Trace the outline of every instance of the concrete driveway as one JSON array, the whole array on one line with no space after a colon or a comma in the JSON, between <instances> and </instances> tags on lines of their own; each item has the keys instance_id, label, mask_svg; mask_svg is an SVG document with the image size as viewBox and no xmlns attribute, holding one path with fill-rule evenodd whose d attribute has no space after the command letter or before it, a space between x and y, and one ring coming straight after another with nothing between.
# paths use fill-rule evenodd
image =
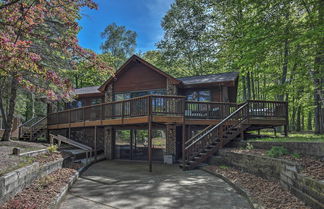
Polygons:
<instances>
[{"instance_id":1,"label":"concrete driveway","mask_svg":"<svg viewBox=\"0 0 324 209\"><path fill-rule=\"evenodd\" d=\"M97 209L120 208L124 209L129 208L136 208L140 209L145 208L185 208L246 209L250 208L249 203L224 181L201 170L183 171L176 166L157 164L153 164L153 173L148 172L147 164L135 162L113 161L102 161L91 166L88 169L73 186L69 192L66 198L61 205L61 209Z\"/></svg>"}]
</instances>

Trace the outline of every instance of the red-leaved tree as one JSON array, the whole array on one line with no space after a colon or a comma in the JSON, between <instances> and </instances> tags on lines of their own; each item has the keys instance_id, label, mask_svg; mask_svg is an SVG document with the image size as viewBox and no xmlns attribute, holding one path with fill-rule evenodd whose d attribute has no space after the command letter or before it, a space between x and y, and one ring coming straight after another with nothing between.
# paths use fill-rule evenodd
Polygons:
<instances>
[{"instance_id":1,"label":"red-leaved tree","mask_svg":"<svg viewBox=\"0 0 324 209\"><path fill-rule=\"evenodd\" d=\"M91 0L0 0L0 112L3 119L5 131L1 140L9 140L13 121L18 88L23 88L41 95L46 95L48 99L52 100L63 99L69 99L73 91L71 83L62 76L61 72L74 68L79 59L88 60L89 65L105 71L111 71L111 68L100 61L92 51L82 49L78 44L77 35L79 28L77 21L80 17L80 9L83 7L88 7L95 10L98 6ZM3 97L3 92L8 92L8 97L7 108L5 108Z\"/></svg>"}]
</instances>

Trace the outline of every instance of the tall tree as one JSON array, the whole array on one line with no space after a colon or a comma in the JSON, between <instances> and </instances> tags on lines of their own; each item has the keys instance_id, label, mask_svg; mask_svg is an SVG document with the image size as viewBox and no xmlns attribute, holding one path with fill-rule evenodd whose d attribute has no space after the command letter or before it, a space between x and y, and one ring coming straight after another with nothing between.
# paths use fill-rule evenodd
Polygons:
<instances>
[{"instance_id":1,"label":"tall tree","mask_svg":"<svg viewBox=\"0 0 324 209\"><path fill-rule=\"evenodd\" d=\"M114 57L119 58L119 59L115 61L115 68L118 68L124 60L133 54L135 50L136 46L136 41L137 35L135 31L127 30L125 26L118 26L114 23L108 25L101 34L101 37L106 40L102 43L101 48L102 49L104 53L109 53L113 55Z\"/></svg>"},{"instance_id":2,"label":"tall tree","mask_svg":"<svg viewBox=\"0 0 324 209\"><path fill-rule=\"evenodd\" d=\"M78 45L77 36L79 29L78 24L76 20L80 18L79 12L81 7L97 8L96 4L90 0L65 1L55 0L4 0L0 2L0 77L1 81L0 88L0 110L4 119L5 131L1 140L9 140L14 116L18 89L24 88L37 94L46 95L50 100L63 99L69 99L72 91L72 87L69 81L63 77L61 77L63 69L74 68L76 63L73 60L80 57L90 60L92 65L96 65L100 69L104 70L108 68L97 59L95 55L84 50ZM8 101L3 101L3 92L7 92L8 96Z\"/></svg>"},{"instance_id":3,"label":"tall tree","mask_svg":"<svg viewBox=\"0 0 324 209\"><path fill-rule=\"evenodd\" d=\"M188 71L187 74L196 75L206 74L207 73L215 70L213 65L216 61L215 56L218 50L217 45L217 39L212 38L213 34L212 26L215 26L215 17L211 11L210 2L205 0L200 1L192 0L176 0L171 6L171 8L164 17L162 22L162 26L165 32L164 37L157 45L166 60L170 63L180 60L184 61L184 67Z\"/></svg>"}]
</instances>

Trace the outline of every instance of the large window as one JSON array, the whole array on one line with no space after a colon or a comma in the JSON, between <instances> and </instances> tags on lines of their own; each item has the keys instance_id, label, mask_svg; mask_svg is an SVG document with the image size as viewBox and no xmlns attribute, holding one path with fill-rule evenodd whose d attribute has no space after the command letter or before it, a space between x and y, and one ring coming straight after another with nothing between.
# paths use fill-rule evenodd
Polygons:
<instances>
[{"instance_id":1,"label":"large window","mask_svg":"<svg viewBox=\"0 0 324 209\"><path fill-rule=\"evenodd\" d=\"M186 96L187 100L194 101L211 101L211 95L209 90L191 90L186 92Z\"/></svg>"},{"instance_id":2,"label":"large window","mask_svg":"<svg viewBox=\"0 0 324 209\"><path fill-rule=\"evenodd\" d=\"M156 89L156 90L138 91L130 92L116 93L115 96L115 101L119 101L128 99L132 98L139 97L147 95L164 95L166 94L166 90L164 89Z\"/></svg>"}]
</instances>

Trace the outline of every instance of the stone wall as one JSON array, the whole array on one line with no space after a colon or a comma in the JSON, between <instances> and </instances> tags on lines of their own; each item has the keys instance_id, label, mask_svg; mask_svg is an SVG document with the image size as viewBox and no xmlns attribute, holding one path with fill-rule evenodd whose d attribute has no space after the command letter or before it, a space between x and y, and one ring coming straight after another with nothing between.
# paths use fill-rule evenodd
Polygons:
<instances>
[{"instance_id":1,"label":"stone wall","mask_svg":"<svg viewBox=\"0 0 324 209\"><path fill-rule=\"evenodd\" d=\"M38 162L36 162L30 165L16 170L6 174L0 177L0 204L2 204L9 199L25 188L27 186L32 183L32 181L38 178L42 177L59 169L62 168L63 163L63 159L61 159L56 161L48 163L44 165L40 166Z\"/></svg>"},{"instance_id":2,"label":"stone wall","mask_svg":"<svg viewBox=\"0 0 324 209\"><path fill-rule=\"evenodd\" d=\"M265 149L269 150L270 149L274 146L281 146L285 147L288 151L295 153L309 155L317 157L324 158L324 142L268 142L250 141L252 142L248 142L253 145L255 149ZM231 146L240 147L245 147L247 142L236 142L231 144Z\"/></svg>"},{"instance_id":3,"label":"stone wall","mask_svg":"<svg viewBox=\"0 0 324 209\"><path fill-rule=\"evenodd\" d=\"M320 181L315 180L297 172L296 171L295 169L287 165L285 165L283 169L281 171L280 178L280 182L286 189L290 190L293 194L306 203L306 204L315 209L323 209L324 207L324 180Z\"/></svg>"},{"instance_id":4,"label":"stone wall","mask_svg":"<svg viewBox=\"0 0 324 209\"><path fill-rule=\"evenodd\" d=\"M280 181L283 186L294 194L300 199L313 208L317 209L324 208L324 181L318 181L305 176L299 173L303 167L301 165L295 162L279 159L262 156L247 154L236 153L230 152L225 150L219 150L219 155L211 158L209 162L210 164L223 165L229 165L243 170L250 173L263 177L267 179Z\"/></svg>"},{"instance_id":5,"label":"stone wall","mask_svg":"<svg viewBox=\"0 0 324 209\"><path fill-rule=\"evenodd\" d=\"M167 125L166 132L166 155L172 155L174 158L176 154L176 125Z\"/></svg>"}]
</instances>

